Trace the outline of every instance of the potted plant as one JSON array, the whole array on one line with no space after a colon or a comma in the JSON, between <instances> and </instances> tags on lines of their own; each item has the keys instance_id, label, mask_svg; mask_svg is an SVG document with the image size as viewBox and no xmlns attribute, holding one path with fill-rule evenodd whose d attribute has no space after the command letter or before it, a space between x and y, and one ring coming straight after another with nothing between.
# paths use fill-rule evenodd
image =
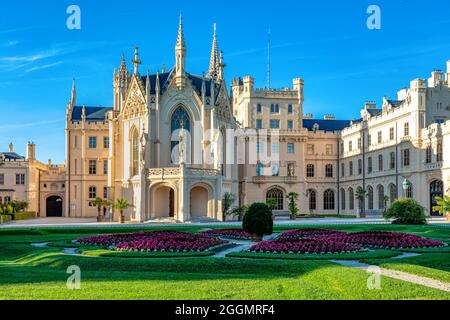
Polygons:
<instances>
[{"instance_id":1,"label":"potted plant","mask_svg":"<svg viewBox=\"0 0 450 320\"><path fill-rule=\"evenodd\" d=\"M294 192L290 192L287 196L288 200L288 208L290 212L290 218L291 220L295 220L299 211L298 206L297 208L298 193Z\"/></svg>"},{"instance_id":2,"label":"potted plant","mask_svg":"<svg viewBox=\"0 0 450 320\"><path fill-rule=\"evenodd\" d=\"M127 199L122 198L118 198L120 199L117 199L113 206L115 209L119 210L120 214L119 221L121 224L125 223L124 210L126 210L129 208L133 207L134 206L130 204Z\"/></svg>"},{"instance_id":3,"label":"potted plant","mask_svg":"<svg viewBox=\"0 0 450 320\"><path fill-rule=\"evenodd\" d=\"M98 197L97 196L93 202L92 201L93 206L97 207L98 214L97 217L97 222L103 222L104 220L104 216L102 214L102 209L104 202L104 200L102 198Z\"/></svg>"},{"instance_id":4,"label":"potted plant","mask_svg":"<svg viewBox=\"0 0 450 320\"><path fill-rule=\"evenodd\" d=\"M444 197L435 197L435 202L436 200L437 205L432 208L433 210L433 212L437 212L445 216L448 222L449 220L450 222L450 196L445 195Z\"/></svg>"},{"instance_id":5,"label":"potted plant","mask_svg":"<svg viewBox=\"0 0 450 320\"><path fill-rule=\"evenodd\" d=\"M253 241L258 241L262 240L263 236L272 234L273 230L273 223L272 214L270 208L266 204L262 203L253 203L249 208L245 214L243 220L243 230L251 234Z\"/></svg>"},{"instance_id":6,"label":"potted plant","mask_svg":"<svg viewBox=\"0 0 450 320\"><path fill-rule=\"evenodd\" d=\"M226 221L226 216L229 215L230 211L232 206L235 201L235 196L228 192L226 194L225 192L222 202L222 207L223 221Z\"/></svg>"},{"instance_id":7,"label":"potted plant","mask_svg":"<svg viewBox=\"0 0 450 320\"><path fill-rule=\"evenodd\" d=\"M358 187L355 193L355 197L358 201L359 205L359 212L360 218L364 218L366 217L365 210L365 204L364 204L367 191L362 188L363 187Z\"/></svg>"}]
</instances>

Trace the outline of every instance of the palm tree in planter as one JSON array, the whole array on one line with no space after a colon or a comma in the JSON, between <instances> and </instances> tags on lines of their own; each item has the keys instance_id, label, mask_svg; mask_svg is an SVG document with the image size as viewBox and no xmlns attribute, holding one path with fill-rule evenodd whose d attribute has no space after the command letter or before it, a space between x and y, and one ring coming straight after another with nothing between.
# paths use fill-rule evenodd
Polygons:
<instances>
[{"instance_id":1,"label":"palm tree in planter","mask_svg":"<svg viewBox=\"0 0 450 320\"><path fill-rule=\"evenodd\" d=\"M130 204L127 199L121 198L120 198L116 200L116 201L113 205L114 208L118 210L119 210L120 214L119 222L123 224L124 223L125 223L124 211L134 206Z\"/></svg>"},{"instance_id":2,"label":"palm tree in planter","mask_svg":"<svg viewBox=\"0 0 450 320\"><path fill-rule=\"evenodd\" d=\"M384 212L385 214L388 208L387 205L390 200L390 197L386 195L383 196L384 210Z\"/></svg>"},{"instance_id":3,"label":"palm tree in planter","mask_svg":"<svg viewBox=\"0 0 450 320\"><path fill-rule=\"evenodd\" d=\"M438 212L443 215L445 215L447 220L450 221L450 196L445 195L444 197L435 197L435 202L436 200L437 205L433 207L433 212Z\"/></svg>"},{"instance_id":4,"label":"palm tree in planter","mask_svg":"<svg viewBox=\"0 0 450 320\"><path fill-rule=\"evenodd\" d=\"M264 235L271 235L273 232L273 224L272 213L270 209L266 204L262 203L253 203L245 213L242 226L243 230L251 234L253 241L261 241Z\"/></svg>"},{"instance_id":5,"label":"palm tree in planter","mask_svg":"<svg viewBox=\"0 0 450 320\"><path fill-rule=\"evenodd\" d=\"M360 213L360 218L364 218L366 217L365 210L365 198L367 193L368 192L361 187L358 187L355 193L355 198L358 200Z\"/></svg>"},{"instance_id":6,"label":"palm tree in planter","mask_svg":"<svg viewBox=\"0 0 450 320\"><path fill-rule=\"evenodd\" d=\"M103 211L103 218L105 218L107 214L108 209L112 207L112 203L111 201L107 199L103 199L102 203Z\"/></svg>"},{"instance_id":7,"label":"palm tree in planter","mask_svg":"<svg viewBox=\"0 0 450 320\"><path fill-rule=\"evenodd\" d=\"M102 214L102 209L104 201L102 198L98 197L96 197L92 203L93 206L97 207L98 214L97 218L97 222L103 222L104 220L104 216Z\"/></svg>"},{"instance_id":8,"label":"palm tree in planter","mask_svg":"<svg viewBox=\"0 0 450 320\"><path fill-rule=\"evenodd\" d=\"M222 207L223 221L226 221L226 216L230 214L230 211L232 206L235 201L235 196L232 194L228 192L224 194L222 202Z\"/></svg>"},{"instance_id":9,"label":"palm tree in planter","mask_svg":"<svg viewBox=\"0 0 450 320\"><path fill-rule=\"evenodd\" d=\"M298 194L299 193L294 192L290 192L289 194L288 192L287 198L289 203L288 204L288 208L290 212L290 218L291 220L295 220L297 213L298 215L299 210L297 206Z\"/></svg>"},{"instance_id":10,"label":"palm tree in planter","mask_svg":"<svg viewBox=\"0 0 450 320\"><path fill-rule=\"evenodd\" d=\"M243 218L248 209L248 207L244 205L243 205L233 208L230 212L229 210L229 215L236 216L238 217L238 221L242 221Z\"/></svg>"}]
</instances>

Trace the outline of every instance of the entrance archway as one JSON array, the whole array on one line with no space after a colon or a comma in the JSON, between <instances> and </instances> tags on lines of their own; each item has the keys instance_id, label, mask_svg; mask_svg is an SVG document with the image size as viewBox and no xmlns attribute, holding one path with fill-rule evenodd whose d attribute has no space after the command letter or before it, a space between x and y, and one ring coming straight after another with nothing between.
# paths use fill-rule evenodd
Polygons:
<instances>
[{"instance_id":1,"label":"entrance archway","mask_svg":"<svg viewBox=\"0 0 450 320\"><path fill-rule=\"evenodd\" d=\"M153 218L173 218L175 215L175 194L174 190L170 187L166 186L162 186L155 190L153 197Z\"/></svg>"},{"instance_id":2,"label":"entrance archway","mask_svg":"<svg viewBox=\"0 0 450 320\"><path fill-rule=\"evenodd\" d=\"M49 217L62 217L63 215L63 201L61 197L57 196L51 196L46 199L46 216Z\"/></svg>"},{"instance_id":3,"label":"entrance archway","mask_svg":"<svg viewBox=\"0 0 450 320\"><path fill-rule=\"evenodd\" d=\"M435 198L436 197L443 197L443 182L439 180L434 180L434 181L430 183L430 215L434 215L435 216L440 214L432 211L434 210L432 208L437 205Z\"/></svg>"},{"instance_id":4,"label":"entrance archway","mask_svg":"<svg viewBox=\"0 0 450 320\"><path fill-rule=\"evenodd\" d=\"M197 218L208 217L209 208L209 195L208 191L205 187L201 186L197 186L191 189L190 198L190 212L191 218Z\"/></svg>"}]
</instances>

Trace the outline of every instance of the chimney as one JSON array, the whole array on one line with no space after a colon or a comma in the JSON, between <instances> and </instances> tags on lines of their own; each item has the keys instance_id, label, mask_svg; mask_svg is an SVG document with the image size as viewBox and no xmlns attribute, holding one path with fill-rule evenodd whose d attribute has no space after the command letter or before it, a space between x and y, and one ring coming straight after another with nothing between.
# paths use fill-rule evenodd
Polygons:
<instances>
[{"instance_id":1,"label":"chimney","mask_svg":"<svg viewBox=\"0 0 450 320\"><path fill-rule=\"evenodd\" d=\"M327 114L324 116L324 120L336 120L336 117L333 115L331 114Z\"/></svg>"},{"instance_id":2,"label":"chimney","mask_svg":"<svg viewBox=\"0 0 450 320\"><path fill-rule=\"evenodd\" d=\"M364 107L364 109L368 110L375 109L377 108L375 107L377 107L375 102L373 101L366 101Z\"/></svg>"},{"instance_id":3,"label":"chimney","mask_svg":"<svg viewBox=\"0 0 450 320\"><path fill-rule=\"evenodd\" d=\"M312 113L309 113L305 114L304 118L309 120L312 119L313 119L313 114Z\"/></svg>"},{"instance_id":4,"label":"chimney","mask_svg":"<svg viewBox=\"0 0 450 320\"><path fill-rule=\"evenodd\" d=\"M48 166L51 167L52 165L52 160L50 159L48 159Z\"/></svg>"},{"instance_id":5,"label":"chimney","mask_svg":"<svg viewBox=\"0 0 450 320\"><path fill-rule=\"evenodd\" d=\"M447 84L450 88L450 60L448 60L447 63L446 76Z\"/></svg>"},{"instance_id":6,"label":"chimney","mask_svg":"<svg viewBox=\"0 0 450 320\"><path fill-rule=\"evenodd\" d=\"M9 146L9 151L10 153L14 153L14 147L13 143L10 143Z\"/></svg>"},{"instance_id":7,"label":"chimney","mask_svg":"<svg viewBox=\"0 0 450 320\"><path fill-rule=\"evenodd\" d=\"M34 143L33 142L29 142L27 145L27 153L26 157L28 161L31 161L36 159L36 147Z\"/></svg>"}]
</instances>

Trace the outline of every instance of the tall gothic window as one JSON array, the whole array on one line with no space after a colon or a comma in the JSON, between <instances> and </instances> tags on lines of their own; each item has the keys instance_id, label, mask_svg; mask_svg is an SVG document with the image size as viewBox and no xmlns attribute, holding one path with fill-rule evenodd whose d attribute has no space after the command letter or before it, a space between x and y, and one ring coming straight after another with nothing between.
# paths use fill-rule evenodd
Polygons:
<instances>
[{"instance_id":1,"label":"tall gothic window","mask_svg":"<svg viewBox=\"0 0 450 320\"><path fill-rule=\"evenodd\" d=\"M334 210L335 208L335 194L333 190L329 189L324 192L324 210Z\"/></svg>"},{"instance_id":2,"label":"tall gothic window","mask_svg":"<svg viewBox=\"0 0 450 320\"><path fill-rule=\"evenodd\" d=\"M378 192L378 209L383 210L385 209L385 204L384 195L385 197L384 191L384 187L381 185L380 184L377 188Z\"/></svg>"},{"instance_id":3,"label":"tall gothic window","mask_svg":"<svg viewBox=\"0 0 450 320\"><path fill-rule=\"evenodd\" d=\"M349 188L348 192L349 198L349 208L350 210L354 210L354 192L353 188Z\"/></svg>"},{"instance_id":4,"label":"tall gothic window","mask_svg":"<svg viewBox=\"0 0 450 320\"><path fill-rule=\"evenodd\" d=\"M332 178L333 176L333 165L329 164L328 163L325 167L325 176L329 178Z\"/></svg>"},{"instance_id":5,"label":"tall gothic window","mask_svg":"<svg viewBox=\"0 0 450 320\"><path fill-rule=\"evenodd\" d=\"M374 196L373 189L370 185L367 189L368 203L368 208L369 210L373 210L374 208Z\"/></svg>"},{"instance_id":6,"label":"tall gothic window","mask_svg":"<svg viewBox=\"0 0 450 320\"><path fill-rule=\"evenodd\" d=\"M186 110L182 107L178 107L172 115L171 122L171 155L175 154L174 153L174 149L179 145L180 130L185 130L184 133L190 133L191 131L191 125L190 118ZM185 142L184 159L188 159L189 152L190 148L190 135L185 134ZM172 159L173 162L178 162L178 159Z\"/></svg>"},{"instance_id":7,"label":"tall gothic window","mask_svg":"<svg viewBox=\"0 0 450 320\"><path fill-rule=\"evenodd\" d=\"M134 130L132 134L131 141L131 148L132 146L131 155L132 159L131 160L132 167L131 168L131 176L135 176L139 174L139 139L137 130Z\"/></svg>"},{"instance_id":8,"label":"tall gothic window","mask_svg":"<svg viewBox=\"0 0 450 320\"><path fill-rule=\"evenodd\" d=\"M279 190L281 189L274 188L270 190L269 190L266 195L266 200L274 200L274 204L273 208L270 209L274 210L283 210L284 208L284 196L283 191Z\"/></svg>"},{"instance_id":9,"label":"tall gothic window","mask_svg":"<svg viewBox=\"0 0 450 320\"><path fill-rule=\"evenodd\" d=\"M308 164L307 167L307 177L314 177L315 173L314 175L314 165L312 164Z\"/></svg>"},{"instance_id":10,"label":"tall gothic window","mask_svg":"<svg viewBox=\"0 0 450 320\"><path fill-rule=\"evenodd\" d=\"M432 149L431 145L428 145L426 148L426 161L424 161L428 164L432 162Z\"/></svg>"},{"instance_id":11,"label":"tall gothic window","mask_svg":"<svg viewBox=\"0 0 450 320\"><path fill-rule=\"evenodd\" d=\"M309 209L312 210L316 210L317 208L317 196L316 191L312 190L309 190Z\"/></svg>"},{"instance_id":12,"label":"tall gothic window","mask_svg":"<svg viewBox=\"0 0 450 320\"><path fill-rule=\"evenodd\" d=\"M341 196L340 194L341 200L341 209L344 210L346 209L346 199L345 190L343 189L341 189Z\"/></svg>"},{"instance_id":13,"label":"tall gothic window","mask_svg":"<svg viewBox=\"0 0 450 320\"><path fill-rule=\"evenodd\" d=\"M436 157L436 161L440 162L443 161L443 153L442 142L438 142L437 147Z\"/></svg>"},{"instance_id":14,"label":"tall gothic window","mask_svg":"<svg viewBox=\"0 0 450 320\"><path fill-rule=\"evenodd\" d=\"M406 192L406 198L413 198L413 188L412 184L410 184L407 189Z\"/></svg>"},{"instance_id":15,"label":"tall gothic window","mask_svg":"<svg viewBox=\"0 0 450 320\"><path fill-rule=\"evenodd\" d=\"M392 204L397 198L397 189L396 185L392 184L389 187L390 204Z\"/></svg>"}]
</instances>

